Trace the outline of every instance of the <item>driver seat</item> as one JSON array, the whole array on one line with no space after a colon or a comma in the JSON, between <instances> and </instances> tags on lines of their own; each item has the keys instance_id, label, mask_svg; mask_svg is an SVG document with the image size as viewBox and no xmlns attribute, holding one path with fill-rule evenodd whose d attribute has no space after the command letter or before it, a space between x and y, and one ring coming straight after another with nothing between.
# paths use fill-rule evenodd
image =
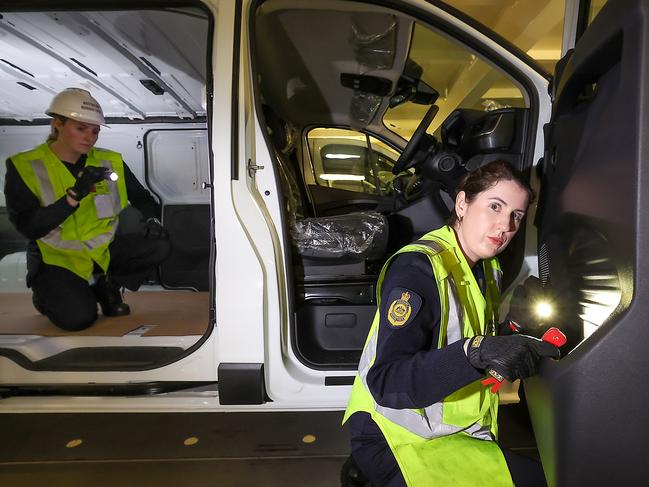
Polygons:
<instances>
[{"instance_id":1,"label":"driver seat","mask_svg":"<svg viewBox=\"0 0 649 487\"><path fill-rule=\"evenodd\" d=\"M264 113L278 163L280 180L285 199L285 207L288 223L289 232L294 249L301 261L305 276L318 275L365 274L365 261L379 259L386 253L388 242L388 225L386 217L376 212L359 212L341 215L322 217L305 217L306 198L298 183L294 168L297 167L295 155L295 129L282 120L268 107L264 105Z\"/></svg>"}]
</instances>

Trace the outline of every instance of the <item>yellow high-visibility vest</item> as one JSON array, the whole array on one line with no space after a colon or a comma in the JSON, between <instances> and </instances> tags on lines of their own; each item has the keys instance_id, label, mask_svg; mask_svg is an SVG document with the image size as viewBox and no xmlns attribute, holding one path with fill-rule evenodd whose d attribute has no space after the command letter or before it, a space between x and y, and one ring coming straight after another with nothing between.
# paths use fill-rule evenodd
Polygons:
<instances>
[{"instance_id":1,"label":"yellow high-visibility vest","mask_svg":"<svg viewBox=\"0 0 649 487\"><path fill-rule=\"evenodd\" d=\"M124 165L121 155L116 152L92 147L87 156L86 166L96 166L109 168L118 175L117 181L107 180L98 182L95 186L95 191L81 200L76 211L64 220L62 224L37 241L44 262L68 269L84 279L89 279L92 274L95 262L105 272L108 268L110 257L108 247L114 237L120 212L128 204L124 173ZM65 195L67 188L74 186L75 178L51 150L48 144L44 143L31 150L14 155L10 158L23 181L38 199L43 207L50 205Z\"/></svg>"},{"instance_id":2,"label":"yellow high-visibility vest","mask_svg":"<svg viewBox=\"0 0 649 487\"><path fill-rule=\"evenodd\" d=\"M363 411L369 413L382 432L399 465L408 486L419 487L436 485L464 487L475 486L512 487L513 483L502 452L496 443L498 396L489 392L478 380L461 388L439 402L422 409L393 409L376 404L367 385L367 374L375 361L380 315L377 311L366 341L343 423L355 412ZM388 265L395 256L405 252L422 252L428 257L436 279L441 305L440 330L437 348L477 335L495 334L502 273L496 258L483 260L487 295L483 295L450 227L445 226L423 236L420 240L403 248L390 258L383 268L377 284L377 297L380 305L381 287Z\"/></svg>"}]
</instances>

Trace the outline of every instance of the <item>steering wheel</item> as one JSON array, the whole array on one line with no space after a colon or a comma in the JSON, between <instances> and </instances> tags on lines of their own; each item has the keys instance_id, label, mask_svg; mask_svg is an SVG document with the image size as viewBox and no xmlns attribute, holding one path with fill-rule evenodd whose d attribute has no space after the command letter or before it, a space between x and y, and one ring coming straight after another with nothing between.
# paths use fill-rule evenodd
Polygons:
<instances>
[{"instance_id":1,"label":"steering wheel","mask_svg":"<svg viewBox=\"0 0 649 487\"><path fill-rule=\"evenodd\" d=\"M439 109L439 107L435 105L431 105L398 159L392 169L392 173L396 175L414 166L419 162L414 156L426 131Z\"/></svg>"}]
</instances>

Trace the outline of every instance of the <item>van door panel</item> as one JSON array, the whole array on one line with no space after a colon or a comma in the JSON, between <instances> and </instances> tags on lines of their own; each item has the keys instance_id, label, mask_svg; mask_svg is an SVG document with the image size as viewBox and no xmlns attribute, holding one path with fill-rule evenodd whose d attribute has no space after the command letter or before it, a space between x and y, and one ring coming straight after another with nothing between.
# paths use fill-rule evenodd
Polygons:
<instances>
[{"instance_id":1,"label":"van door panel","mask_svg":"<svg viewBox=\"0 0 649 487\"><path fill-rule=\"evenodd\" d=\"M649 259L644 249L649 248L649 220L642 209L648 208L649 132L645 131L649 96L647 50L649 46L649 1L631 0L627 2L609 2L579 40L570 58L562 60L553 88L554 96L552 119L546 130L546 152L543 165L542 190L538 213L540 274L543 281L556 292L559 314L556 324L568 333L570 353L559 361L545 363L541 376L525 382L525 393L549 486L602 485L640 485L647 481L649 448L643 433L649 423L649 388L645 386L649 370L645 350L649 335L646 318L649 313L649 285L643 277L649 270Z\"/></svg>"}]
</instances>

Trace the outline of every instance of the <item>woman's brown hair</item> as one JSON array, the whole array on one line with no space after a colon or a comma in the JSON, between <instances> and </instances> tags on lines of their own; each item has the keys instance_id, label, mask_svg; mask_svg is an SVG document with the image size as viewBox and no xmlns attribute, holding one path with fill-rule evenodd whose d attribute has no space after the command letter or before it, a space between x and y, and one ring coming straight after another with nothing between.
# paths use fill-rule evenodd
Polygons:
<instances>
[{"instance_id":1,"label":"woman's brown hair","mask_svg":"<svg viewBox=\"0 0 649 487\"><path fill-rule=\"evenodd\" d=\"M465 194L465 202L470 203L479 194L495 185L501 180L514 181L523 189L527 191L529 198L527 203L531 203L534 199L535 195L533 190L520 171L516 170L510 163L502 160L496 160L482 166L464 176L458 185L456 194L463 190ZM457 223L458 218L454 207L448 220L447 224L452 227Z\"/></svg>"},{"instance_id":2,"label":"woman's brown hair","mask_svg":"<svg viewBox=\"0 0 649 487\"><path fill-rule=\"evenodd\" d=\"M54 121L58 119L58 120L62 122L62 124L65 124L68 119L65 117L60 115L54 114L53 115L53 116L51 124L51 129L50 133L47 138L46 141L48 144L58 139L58 131L54 126Z\"/></svg>"}]
</instances>

